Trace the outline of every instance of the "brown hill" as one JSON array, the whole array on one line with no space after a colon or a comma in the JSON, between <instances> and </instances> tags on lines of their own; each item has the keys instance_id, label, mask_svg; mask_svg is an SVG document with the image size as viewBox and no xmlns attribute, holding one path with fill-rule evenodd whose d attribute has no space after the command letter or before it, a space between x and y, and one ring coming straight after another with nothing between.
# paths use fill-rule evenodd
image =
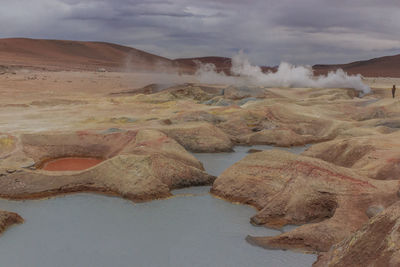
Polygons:
<instances>
[{"instance_id":1,"label":"brown hill","mask_svg":"<svg viewBox=\"0 0 400 267\"><path fill-rule=\"evenodd\" d=\"M176 68L176 63L169 59L155 55L133 48L110 43L100 42L67 41L61 40L45 40L21 38L11 38L7 39L0 39L0 65L10 66L11 65L31 67L42 67L48 69L71 69L92 70L102 68L109 70L119 71L128 70L144 70L165 69L170 70Z\"/></svg>"},{"instance_id":2,"label":"brown hill","mask_svg":"<svg viewBox=\"0 0 400 267\"><path fill-rule=\"evenodd\" d=\"M398 55L381 57L363 61L358 61L346 64L328 65L313 65L314 73L318 75L325 74L330 71L335 70L340 68L350 74L360 74L366 77L400 77L400 54Z\"/></svg>"},{"instance_id":3,"label":"brown hill","mask_svg":"<svg viewBox=\"0 0 400 267\"><path fill-rule=\"evenodd\" d=\"M0 39L0 67L5 66L30 67L54 70L97 70L102 68L112 71L160 70L169 72L194 73L198 66L195 62L208 63L213 63L216 67L217 71L223 71L227 74L230 74L231 62L231 58L221 57L213 57L185 58L172 60L167 58L148 53L137 49L112 43L58 40L33 39L25 38L8 38L4 39Z\"/></svg>"},{"instance_id":4,"label":"brown hill","mask_svg":"<svg viewBox=\"0 0 400 267\"><path fill-rule=\"evenodd\" d=\"M133 48L116 44L103 42L92 42L19 38L8 38L6 39L0 39L0 71L6 66L28 67L41 68L53 70L97 70L103 68L107 70L115 71L159 70L169 72L194 73L197 68L196 62L207 63L213 63L216 67L217 71L222 71L229 75L231 74L230 70L232 63L230 58L222 57L207 57L170 59L152 54ZM327 65L314 65L313 68L316 75L325 74L329 71L341 68L350 74L361 74L367 77L400 77L400 55L388 56L364 61L359 61L347 64ZM261 67L264 72L276 70L276 67Z\"/></svg>"}]
</instances>

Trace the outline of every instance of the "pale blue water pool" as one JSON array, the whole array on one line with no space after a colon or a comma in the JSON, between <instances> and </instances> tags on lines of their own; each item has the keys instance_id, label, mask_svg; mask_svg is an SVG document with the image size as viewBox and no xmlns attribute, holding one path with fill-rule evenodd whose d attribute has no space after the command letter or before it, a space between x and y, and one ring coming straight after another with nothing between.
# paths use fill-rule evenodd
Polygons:
<instances>
[{"instance_id":1,"label":"pale blue water pool","mask_svg":"<svg viewBox=\"0 0 400 267\"><path fill-rule=\"evenodd\" d=\"M77 194L43 200L25 201L14 201L0 200L0 208L18 213L25 219L25 223L9 228L0 238L0 266L13 267L38 266L42 267L67 266L128 266L149 267L168 266L175 267L186 266L190 267L203 266L229 267L242 266L311 266L317 256L277 250L267 250L248 244L245 240L246 235L277 235L279 231L250 225L249 219L256 211L248 206L234 204L212 197L209 193L209 187L198 187L173 191L175 197L168 199L136 204L123 199L92 194ZM202 161L209 172L216 174L236 161L245 156L249 147L237 147L235 153L206 154L196 155Z\"/></svg>"}]
</instances>

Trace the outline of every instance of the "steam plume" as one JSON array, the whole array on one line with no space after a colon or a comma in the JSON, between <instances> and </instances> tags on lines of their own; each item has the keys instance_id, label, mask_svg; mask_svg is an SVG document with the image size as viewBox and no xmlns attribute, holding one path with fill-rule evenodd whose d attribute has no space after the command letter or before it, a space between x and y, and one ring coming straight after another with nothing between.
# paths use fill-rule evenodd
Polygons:
<instances>
[{"instance_id":1,"label":"steam plume","mask_svg":"<svg viewBox=\"0 0 400 267\"><path fill-rule=\"evenodd\" d=\"M231 71L235 76L228 76L221 72L219 74L213 64L201 64L197 70L196 75L200 82L209 83L217 83L237 85L251 85L269 87L282 87L291 88L296 87L319 88L352 88L358 91L363 95L369 93L371 89L362 81L361 75L349 75L340 69L330 72L326 75L314 77L312 68L308 66L295 66L285 62L282 62L275 73L271 72L263 73L260 67L252 65L244 53L241 50L237 55L233 56Z\"/></svg>"}]
</instances>

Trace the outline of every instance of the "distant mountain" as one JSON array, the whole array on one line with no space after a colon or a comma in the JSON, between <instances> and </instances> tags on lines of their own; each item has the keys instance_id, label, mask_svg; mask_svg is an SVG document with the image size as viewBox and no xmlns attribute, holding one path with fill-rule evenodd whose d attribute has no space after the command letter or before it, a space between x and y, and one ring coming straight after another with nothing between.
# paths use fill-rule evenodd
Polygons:
<instances>
[{"instance_id":1,"label":"distant mountain","mask_svg":"<svg viewBox=\"0 0 400 267\"><path fill-rule=\"evenodd\" d=\"M400 77L400 54L398 55L381 57L368 60L352 62L347 64L327 65L314 65L313 67L315 75L324 74L330 71L335 70L340 68L350 74L360 74L366 77Z\"/></svg>"},{"instance_id":2,"label":"distant mountain","mask_svg":"<svg viewBox=\"0 0 400 267\"><path fill-rule=\"evenodd\" d=\"M160 69L171 70L177 67L177 64L172 60L152 54L133 48L110 43L100 42L67 41L61 40L49 40L18 38L10 38L8 39L0 39L0 65L12 65L34 67L42 67L48 69L69 69L92 70L99 68L103 68L116 71L133 70L149 70Z\"/></svg>"},{"instance_id":3,"label":"distant mountain","mask_svg":"<svg viewBox=\"0 0 400 267\"><path fill-rule=\"evenodd\" d=\"M217 71L222 71L229 75L232 63L230 58L222 57L208 57L186 58L170 59L152 54L130 47L104 42L94 42L17 38L9 38L5 39L0 39L0 66L16 66L42 68L53 70L97 70L103 68L110 71L157 71L187 73L191 74L195 72L197 68L196 62L207 63L211 63L215 65ZM315 75L325 74L329 71L340 68L351 74L361 74L367 77L400 77L400 55L394 55L345 64L329 65L313 65ZM265 66L261 67L264 72L272 71L276 71L276 67L270 67Z\"/></svg>"},{"instance_id":4,"label":"distant mountain","mask_svg":"<svg viewBox=\"0 0 400 267\"><path fill-rule=\"evenodd\" d=\"M340 68L350 74L360 74L366 77L400 77L400 54L398 55L381 57L363 61L359 61L346 64L324 65L319 64L312 67L315 75L327 74L330 71L336 70ZM217 71L223 71L227 74L230 74L231 62L231 58L221 57L200 57L198 58L188 58L176 59L175 61L186 66L196 67L195 61L203 63L213 63L216 67ZM274 72L277 70L277 66L272 67L262 66L263 73L270 71Z\"/></svg>"},{"instance_id":5,"label":"distant mountain","mask_svg":"<svg viewBox=\"0 0 400 267\"><path fill-rule=\"evenodd\" d=\"M350 74L360 74L366 77L400 77L400 54L398 55L381 57L363 61L359 61L346 64L324 65L319 64L312 67L315 75L327 74L330 71L341 69ZM231 62L231 58L221 57L200 57L198 58L184 58L174 60L180 64L187 66L196 67L196 62L207 63L213 63L216 67L217 71L223 71L227 74L230 74ZM277 70L277 66L272 67L262 66L261 69L265 72L271 71L274 72Z\"/></svg>"}]
</instances>

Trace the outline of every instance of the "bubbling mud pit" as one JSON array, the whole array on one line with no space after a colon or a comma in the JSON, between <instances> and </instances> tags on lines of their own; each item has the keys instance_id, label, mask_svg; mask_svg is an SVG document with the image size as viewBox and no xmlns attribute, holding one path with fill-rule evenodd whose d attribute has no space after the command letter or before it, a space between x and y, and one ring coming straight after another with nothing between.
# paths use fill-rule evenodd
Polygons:
<instances>
[{"instance_id":1,"label":"bubbling mud pit","mask_svg":"<svg viewBox=\"0 0 400 267\"><path fill-rule=\"evenodd\" d=\"M267 250L250 245L245 239L247 235L278 235L281 231L252 226L249 222L249 217L256 211L249 206L232 204L209 194L210 186L172 190L171 198L136 204L119 198L99 196L88 194L77 194L40 201L20 201L0 200L1 209L18 212L25 220L23 224L6 231L0 238L0 265L11 266L167 266L310 266L317 256L309 254L303 254L287 251ZM149 130L145 132L119 134L113 137L100 135L72 135L52 138L57 140L66 139L70 142L59 151L47 141L50 148L45 150L37 148L43 145L37 137L27 136L23 137L24 151L31 156L36 156L36 162L41 162L41 158L57 157L57 160L48 162L43 169L29 170L30 179L39 179L35 174L47 177L47 181L58 184L60 178L69 180L71 175L76 178L88 173L92 175L101 175L105 165L112 163L125 168L118 176L128 175L132 170L131 164L121 166L121 160L115 159L134 152L145 157L145 161L150 161L155 148L159 152L183 159L190 165L198 165L195 157L185 151L175 142L159 132ZM204 168L207 173L218 175L226 168L247 155L249 149L271 149L271 146L256 146L252 147L235 147L235 153L194 153L202 162L198 168ZM185 167L190 176L201 176L187 185L211 184L212 178L200 170L196 172L190 167ZM105 187L96 192L110 191L132 200L141 200L136 192L125 195L122 189L106 189L106 184L96 184ZM113 152L107 149L107 142L103 142L103 147L95 149L94 141L99 139L114 144L121 143L123 148ZM54 195L54 188L39 189L34 184L31 188L36 190L31 197L41 197ZM97 158L65 157L65 155L88 155L87 146L94 151L91 156L101 155L105 158L101 164ZM89 191L96 191L96 187L91 187L89 178L78 178L80 186ZM82 168L82 161L95 165L88 169L69 172L76 162ZM165 180L168 185L168 190L185 186L179 183ZM7 198L19 198L18 194L9 194ZM156 165L166 172L162 165L154 159ZM302 148L295 148L291 152L303 152ZM67 192L80 191L71 187ZM26 197L28 192L16 192ZM144 170L137 164L134 168ZM69 184L64 184L64 189L68 189ZM48 136L42 140L49 140ZM161 197L167 195L162 192Z\"/></svg>"}]
</instances>

